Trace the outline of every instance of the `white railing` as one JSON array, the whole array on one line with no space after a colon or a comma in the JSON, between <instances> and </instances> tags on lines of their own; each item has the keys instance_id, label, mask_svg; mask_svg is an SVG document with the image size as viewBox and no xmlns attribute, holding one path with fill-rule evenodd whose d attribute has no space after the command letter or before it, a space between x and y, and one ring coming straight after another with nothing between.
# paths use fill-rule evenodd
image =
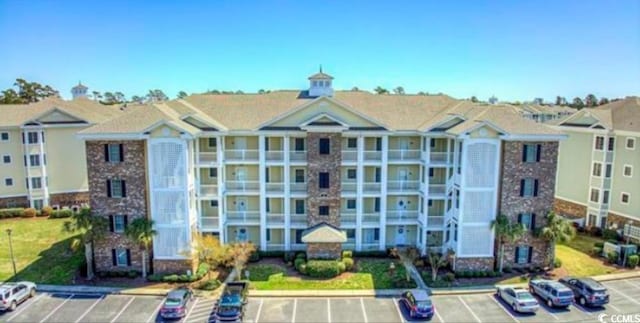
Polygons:
<instances>
[{"instance_id":1,"label":"white railing","mask_svg":"<svg viewBox=\"0 0 640 323\"><path fill-rule=\"evenodd\" d=\"M226 160L227 160L250 161L248 160L257 161L258 159L258 150L241 149L239 150L225 150L224 154Z\"/></svg>"},{"instance_id":2,"label":"white railing","mask_svg":"<svg viewBox=\"0 0 640 323\"><path fill-rule=\"evenodd\" d=\"M381 188L381 183L371 182L367 182L363 183L363 188L364 192L380 192Z\"/></svg>"},{"instance_id":3,"label":"white railing","mask_svg":"<svg viewBox=\"0 0 640 323\"><path fill-rule=\"evenodd\" d=\"M365 224L378 224L380 221L380 214L378 213L364 213L362 216L362 223Z\"/></svg>"},{"instance_id":4,"label":"white railing","mask_svg":"<svg viewBox=\"0 0 640 323\"><path fill-rule=\"evenodd\" d=\"M290 222L291 224L306 225L307 223L307 216L305 215L301 215L297 214L299 215L291 215L290 218Z\"/></svg>"},{"instance_id":5,"label":"white railing","mask_svg":"<svg viewBox=\"0 0 640 323\"><path fill-rule=\"evenodd\" d=\"M419 188L419 182L416 180L400 181L394 180L392 181L388 181L387 185L387 189L390 190L401 191L418 190Z\"/></svg>"},{"instance_id":6,"label":"white railing","mask_svg":"<svg viewBox=\"0 0 640 323\"><path fill-rule=\"evenodd\" d=\"M306 244L300 244L292 243L291 246L291 250L305 250L306 248Z\"/></svg>"},{"instance_id":7,"label":"white railing","mask_svg":"<svg viewBox=\"0 0 640 323\"><path fill-rule=\"evenodd\" d=\"M369 251L378 250L379 248L379 243L362 243L361 248L363 249L361 250Z\"/></svg>"},{"instance_id":8,"label":"white railing","mask_svg":"<svg viewBox=\"0 0 640 323\"><path fill-rule=\"evenodd\" d=\"M388 159L394 161L406 161L411 160L409 161L419 160L421 155L420 150L415 149L413 150L389 150L388 153Z\"/></svg>"},{"instance_id":9,"label":"white railing","mask_svg":"<svg viewBox=\"0 0 640 323\"><path fill-rule=\"evenodd\" d=\"M217 163L217 153L213 152L200 152L198 156L198 163L201 164L208 164Z\"/></svg>"},{"instance_id":10,"label":"white railing","mask_svg":"<svg viewBox=\"0 0 640 323\"><path fill-rule=\"evenodd\" d=\"M226 184L226 189L230 191L252 191L259 190L259 182L257 181L227 181Z\"/></svg>"},{"instance_id":11,"label":"white railing","mask_svg":"<svg viewBox=\"0 0 640 323\"><path fill-rule=\"evenodd\" d=\"M268 225L283 225L284 223L284 215L282 214L269 213L266 217L266 221Z\"/></svg>"},{"instance_id":12,"label":"white railing","mask_svg":"<svg viewBox=\"0 0 640 323\"><path fill-rule=\"evenodd\" d=\"M429 185L429 194L434 195L438 194L442 195L445 194L446 190L446 184L431 184L433 185Z\"/></svg>"},{"instance_id":13,"label":"white railing","mask_svg":"<svg viewBox=\"0 0 640 323\"><path fill-rule=\"evenodd\" d=\"M348 241L350 242L344 243L342 245L342 249L347 250L354 250L355 248L355 242Z\"/></svg>"},{"instance_id":14,"label":"white railing","mask_svg":"<svg viewBox=\"0 0 640 323\"><path fill-rule=\"evenodd\" d=\"M271 192L283 192L284 190L284 183L273 183L270 182L266 183L266 191Z\"/></svg>"},{"instance_id":15,"label":"white railing","mask_svg":"<svg viewBox=\"0 0 640 323\"><path fill-rule=\"evenodd\" d=\"M200 197L214 196L212 197L214 197L218 195L218 185L206 184L204 185L200 185Z\"/></svg>"},{"instance_id":16,"label":"white railing","mask_svg":"<svg viewBox=\"0 0 640 323\"><path fill-rule=\"evenodd\" d=\"M257 211L227 211L227 220L229 221L250 222L259 221L260 217L260 212L256 210Z\"/></svg>"},{"instance_id":17,"label":"white railing","mask_svg":"<svg viewBox=\"0 0 640 323\"><path fill-rule=\"evenodd\" d=\"M293 182L291 183L290 184L290 190L291 192L300 193L306 193L307 191L307 183L301 183Z\"/></svg>"},{"instance_id":18,"label":"white railing","mask_svg":"<svg viewBox=\"0 0 640 323\"><path fill-rule=\"evenodd\" d=\"M342 182L341 185L341 191L344 192L354 192L356 191L357 183L355 182Z\"/></svg>"},{"instance_id":19,"label":"white railing","mask_svg":"<svg viewBox=\"0 0 640 323\"><path fill-rule=\"evenodd\" d=\"M219 229L220 225L220 221L219 217L201 217L201 225L202 229Z\"/></svg>"},{"instance_id":20,"label":"white railing","mask_svg":"<svg viewBox=\"0 0 640 323\"><path fill-rule=\"evenodd\" d=\"M429 162L433 164L440 164L447 163L448 157L452 163L453 159L451 153L443 152L431 152L430 155Z\"/></svg>"},{"instance_id":21,"label":"white railing","mask_svg":"<svg viewBox=\"0 0 640 323\"><path fill-rule=\"evenodd\" d=\"M307 151L292 151L288 154L290 154L290 161L306 161L307 159Z\"/></svg>"},{"instance_id":22,"label":"white railing","mask_svg":"<svg viewBox=\"0 0 640 323\"><path fill-rule=\"evenodd\" d=\"M269 251L277 251L284 250L284 244L268 243L267 244L266 249Z\"/></svg>"},{"instance_id":23,"label":"white railing","mask_svg":"<svg viewBox=\"0 0 640 323\"><path fill-rule=\"evenodd\" d=\"M417 220L418 216L418 210L403 210L401 211L397 210L388 210L387 213L386 217L387 221L406 221Z\"/></svg>"},{"instance_id":24,"label":"white railing","mask_svg":"<svg viewBox=\"0 0 640 323\"><path fill-rule=\"evenodd\" d=\"M340 220L341 224L355 224L356 222L356 214L354 213L346 213L346 214L341 212L340 216Z\"/></svg>"},{"instance_id":25,"label":"white railing","mask_svg":"<svg viewBox=\"0 0 640 323\"><path fill-rule=\"evenodd\" d=\"M357 151L355 150L342 150L342 161L351 161L353 162L357 161Z\"/></svg>"},{"instance_id":26,"label":"white railing","mask_svg":"<svg viewBox=\"0 0 640 323\"><path fill-rule=\"evenodd\" d=\"M367 161L376 161L380 162L382 159L382 152L380 151L364 151L364 160Z\"/></svg>"},{"instance_id":27,"label":"white railing","mask_svg":"<svg viewBox=\"0 0 640 323\"><path fill-rule=\"evenodd\" d=\"M427 219L427 226L430 228L442 228L444 224L444 216L428 216Z\"/></svg>"},{"instance_id":28,"label":"white railing","mask_svg":"<svg viewBox=\"0 0 640 323\"><path fill-rule=\"evenodd\" d=\"M266 151L266 160L269 161L284 161L284 152L282 151Z\"/></svg>"}]
</instances>

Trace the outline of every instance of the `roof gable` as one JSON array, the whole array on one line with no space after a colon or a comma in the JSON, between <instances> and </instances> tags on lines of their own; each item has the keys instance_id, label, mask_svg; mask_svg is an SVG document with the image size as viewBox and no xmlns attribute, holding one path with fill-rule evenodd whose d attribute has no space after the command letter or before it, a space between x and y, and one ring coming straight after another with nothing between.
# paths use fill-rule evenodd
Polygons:
<instances>
[{"instance_id":1,"label":"roof gable","mask_svg":"<svg viewBox=\"0 0 640 323\"><path fill-rule=\"evenodd\" d=\"M347 241L346 233L337 228L333 226L323 222L309 228L303 232L302 238L302 242L307 243L343 243Z\"/></svg>"},{"instance_id":2,"label":"roof gable","mask_svg":"<svg viewBox=\"0 0 640 323\"><path fill-rule=\"evenodd\" d=\"M586 127L590 127L597 124L601 121L597 117L585 110L575 114L569 117L563 121L558 125L563 126L569 126Z\"/></svg>"},{"instance_id":3,"label":"roof gable","mask_svg":"<svg viewBox=\"0 0 640 323\"><path fill-rule=\"evenodd\" d=\"M59 108L55 108L45 112L34 118L30 121L45 124L71 124L75 123L80 124L85 124L89 123L85 120L77 117Z\"/></svg>"}]
</instances>

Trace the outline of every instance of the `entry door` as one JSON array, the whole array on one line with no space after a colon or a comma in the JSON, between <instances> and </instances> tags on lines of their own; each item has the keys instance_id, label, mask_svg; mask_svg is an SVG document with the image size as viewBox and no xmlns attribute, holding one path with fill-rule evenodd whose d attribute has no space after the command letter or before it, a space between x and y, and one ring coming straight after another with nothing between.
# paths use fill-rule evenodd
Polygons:
<instances>
[{"instance_id":1,"label":"entry door","mask_svg":"<svg viewBox=\"0 0 640 323\"><path fill-rule=\"evenodd\" d=\"M399 149L402 150L408 150L409 148L409 138L406 138L403 137L399 138Z\"/></svg>"},{"instance_id":2,"label":"entry door","mask_svg":"<svg viewBox=\"0 0 640 323\"><path fill-rule=\"evenodd\" d=\"M404 182L408 181L409 177L409 170L406 168L398 168L398 180L402 182Z\"/></svg>"},{"instance_id":3,"label":"entry door","mask_svg":"<svg viewBox=\"0 0 640 323\"><path fill-rule=\"evenodd\" d=\"M401 214L405 213L403 212L408 209L408 198L406 197L398 197L397 199L396 208L399 213Z\"/></svg>"},{"instance_id":4,"label":"entry door","mask_svg":"<svg viewBox=\"0 0 640 323\"><path fill-rule=\"evenodd\" d=\"M406 230L405 226L401 225L399 225L396 230L395 241L396 245L405 245L406 243Z\"/></svg>"},{"instance_id":5,"label":"entry door","mask_svg":"<svg viewBox=\"0 0 640 323\"><path fill-rule=\"evenodd\" d=\"M245 137L236 137L234 140L235 145L235 149L240 150L245 150L247 146L247 142Z\"/></svg>"},{"instance_id":6,"label":"entry door","mask_svg":"<svg viewBox=\"0 0 640 323\"><path fill-rule=\"evenodd\" d=\"M246 212L247 208L247 200L244 198L237 198L236 201L236 209L237 211L242 213Z\"/></svg>"},{"instance_id":7,"label":"entry door","mask_svg":"<svg viewBox=\"0 0 640 323\"><path fill-rule=\"evenodd\" d=\"M237 169L236 167L235 178L236 176L236 181L240 182L244 182L246 180L247 176L247 169L243 167L238 167Z\"/></svg>"}]
</instances>

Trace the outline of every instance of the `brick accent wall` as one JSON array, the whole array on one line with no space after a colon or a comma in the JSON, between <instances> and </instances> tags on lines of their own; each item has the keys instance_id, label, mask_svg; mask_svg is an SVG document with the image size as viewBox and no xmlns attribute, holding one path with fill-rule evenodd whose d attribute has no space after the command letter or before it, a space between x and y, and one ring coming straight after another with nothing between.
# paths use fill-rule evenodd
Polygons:
<instances>
[{"instance_id":1,"label":"brick accent wall","mask_svg":"<svg viewBox=\"0 0 640 323\"><path fill-rule=\"evenodd\" d=\"M308 183L307 214L308 226L312 226L324 222L328 223L336 227L340 227L340 202L341 180L340 168L341 166L341 133L314 133L312 132L307 134L307 141ZM330 181L330 185L329 189L319 189L319 172L329 172ZM326 155L319 154L319 144L320 138L330 138L330 154ZM329 206L329 216L322 216L318 214L318 210L319 206Z\"/></svg>"},{"instance_id":2,"label":"brick accent wall","mask_svg":"<svg viewBox=\"0 0 640 323\"><path fill-rule=\"evenodd\" d=\"M609 212L607 216L607 222L606 227L610 229L619 230L623 229L625 224L626 224L630 221L631 221L631 225L636 226L640 226L640 220L622 216L615 213Z\"/></svg>"},{"instance_id":3,"label":"brick accent wall","mask_svg":"<svg viewBox=\"0 0 640 323\"><path fill-rule=\"evenodd\" d=\"M161 260L153 259L153 268L155 273L166 274L186 274L187 271L190 270L192 274L196 272L197 269L196 262L189 260Z\"/></svg>"},{"instance_id":4,"label":"brick accent wall","mask_svg":"<svg viewBox=\"0 0 640 323\"><path fill-rule=\"evenodd\" d=\"M17 197L0 198L0 208L25 208L29 207L29 203L28 198L27 196L21 196Z\"/></svg>"},{"instance_id":5,"label":"brick accent wall","mask_svg":"<svg viewBox=\"0 0 640 323\"><path fill-rule=\"evenodd\" d=\"M78 206L89 205L90 194L87 190L87 192L81 192L63 193L51 194L50 196L49 203L52 207L54 205L58 205L61 207L67 207Z\"/></svg>"},{"instance_id":6,"label":"brick accent wall","mask_svg":"<svg viewBox=\"0 0 640 323\"><path fill-rule=\"evenodd\" d=\"M551 211L554 198L555 183L557 164L558 142L540 142L541 148L539 162L523 163L523 154L524 144L537 144L528 142L514 142L504 141L502 148L502 159L500 203L500 213L506 215L514 222L518 221L518 214L525 213L535 213L535 227L525 234L523 238L516 242L505 246L504 265L514 267L546 266L550 263L548 258L550 247L548 242L535 237L533 233L536 228L540 228L546 225L546 215ZM521 180L525 178L533 178L538 180L538 194L534 197L520 197ZM517 246L532 246L531 264L515 264L515 251ZM496 256L499 254L496 249Z\"/></svg>"},{"instance_id":7,"label":"brick accent wall","mask_svg":"<svg viewBox=\"0 0 640 323\"><path fill-rule=\"evenodd\" d=\"M340 259L341 255L342 245L339 243L307 243L307 259Z\"/></svg>"},{"instance_id":8,"label":"brick accent wall","mask_svg":"<svg viewBox=\"0 0 640 323\"><path fill-rule=\"evenodd\" d=\"M493 270L494 266L495 259L491 257L487 258L455 258L455 271L488 271Z\"/></svg>"},{"instance_id":9,"label":"brick accent wall","mask_svg":"<svg viewBox=\"0 0 640 323\"><path fill-rule=\"evenodd\" d=\"M587 207L583 205L578 204L558 198L555 198L553 205L553 209L555 213L564 216L568 218L577 219L581 219L586 217L587 211Z\"/></svg>"},{"instance_id":10,"label":"brick accent wall","mask_svg":"<svg viewBox=\"0 0 640 323\"><path fill-rule=\"evenodd\" d=\"M128 223L134 219L147 216L146 146L144 140L134 141L86 141L87 166L90 196L90 206L95 214L106 217L113 215L128 215ZM94 256L97 271L116 270L141 270L141 250L138 245L134 244L122 233L115 233L109 232L104 239L94 245ZM124 180L126 184L126 196L122 198L110 198L107 194L107 180L116 178ZM106 162L104 145L109 143L123 145L124 162L116 163ZM112 252L114 248L130 249L131 267L113 267Z\"/></svg>"}]
</instances>

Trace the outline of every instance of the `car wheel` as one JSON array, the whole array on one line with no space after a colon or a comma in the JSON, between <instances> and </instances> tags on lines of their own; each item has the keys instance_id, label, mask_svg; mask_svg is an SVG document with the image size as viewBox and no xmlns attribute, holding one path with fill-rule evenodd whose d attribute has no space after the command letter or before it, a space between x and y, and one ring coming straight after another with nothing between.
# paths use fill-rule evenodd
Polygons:
<instances>
[{"instance_id":1,"label":"car wheel","mask_svg":"<svg viewBox=\"0 0 640 323\"><path fill-rule=\"evenodd\" d=\"M9 311L14 311L16 309L17 305L16 301L12 301L12 302L9 308Z\"/></svg>"},{"instance_id":2,"label":"car wheel","mask_svg":"<svg viewBox=\"0 0 640 323\"><path fill-rule=\"evenodd\" d=\"M35 288L33 288L30 290L29 297L34 297L36 295L36 291Z\"/></svg>"},{"instance_id":3,"label":"car wheel","mask_svg":"<svg viewBox=\"0 0 640 323\"><path fill-rule=\"evenodd\" d=\"M553 303L551 299L548 299L547 302L547 306L549 307L553 307Z\"/></svg>"},{"instance_id":4,"label":"car wheel","mask_svg":"<svg viewBox=\"0 0 640 323\"><path fill-rule=\"evenodd\" d=\"M586 299L584 297L580 297L579 302L581 306L586 306Z\"/></svg>"}]
</instances>

